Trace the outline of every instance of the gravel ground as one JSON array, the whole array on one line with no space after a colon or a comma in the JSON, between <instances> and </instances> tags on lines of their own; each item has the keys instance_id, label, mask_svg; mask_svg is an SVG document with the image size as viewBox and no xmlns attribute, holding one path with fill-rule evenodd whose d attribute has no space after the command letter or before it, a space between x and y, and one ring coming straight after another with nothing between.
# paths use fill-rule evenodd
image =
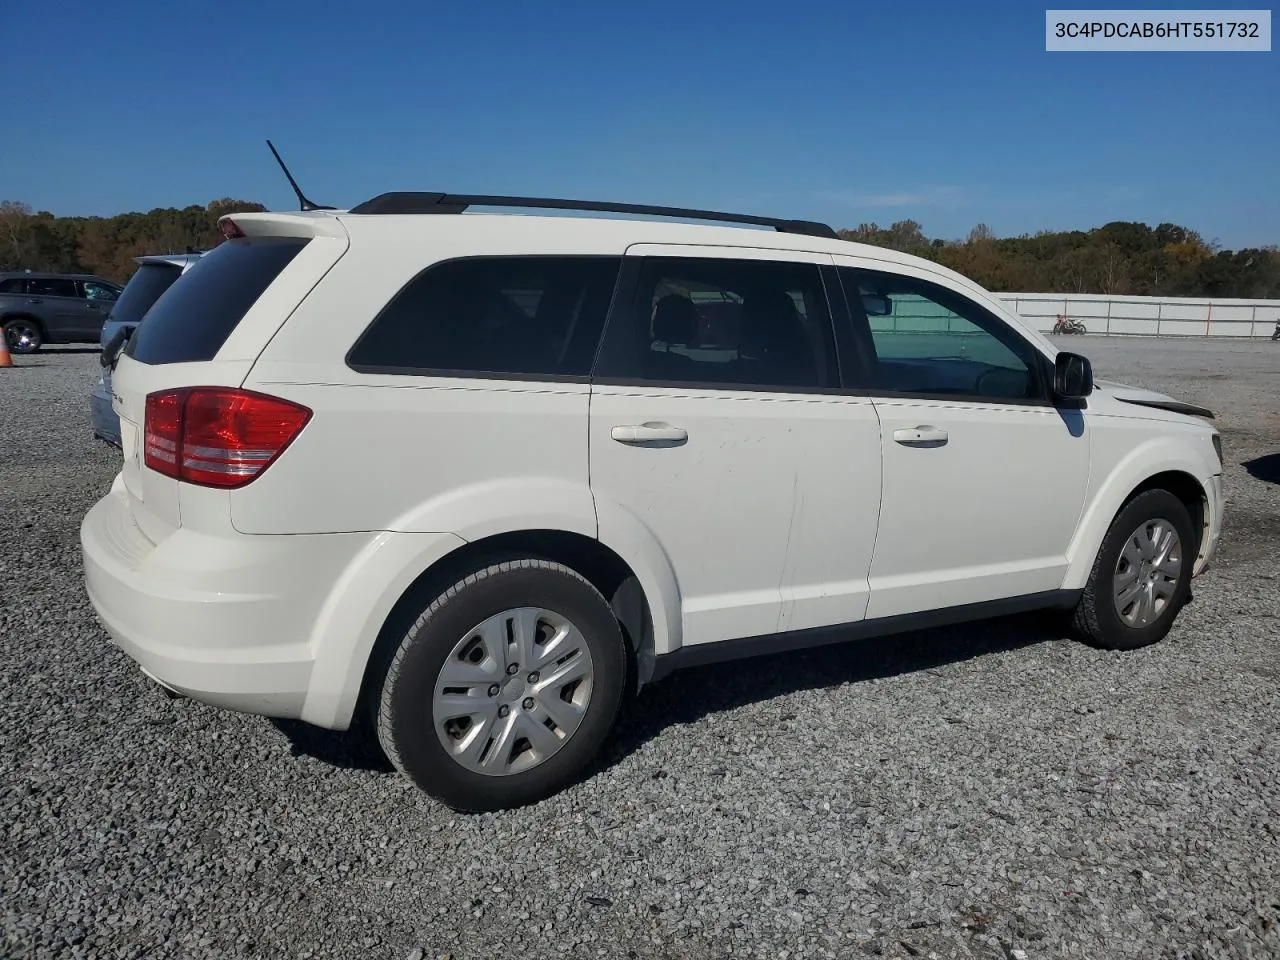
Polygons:
<instances>
[{"instance_id":1,"label":"gravel ground","mask_svg":"<svg viewBox=\"0 0 1280 960\"><path fill-rule=\"evenodd\" d=\"M1214 958L1280 956L1280 663L1275 655L1280 600L1272 554L1280 538L1280 344L1069 338L1106 375L1162 390L1218 410L1228 456L1229 520L1221 558L1165 643L1128 655L1098 652L1063 639L1038 618L1020 618L679 674L646 692L591 777L557 798L514 813L459 817L420 796L359 739L165 699L106 639L83 596L77 539L80 516L108 487L119 454L90 439L87 402L97 363L90 351L51 350L0 373L0 823L0 955L7 957L289 958L758 957Z\"/></svg>"}]
</instances>

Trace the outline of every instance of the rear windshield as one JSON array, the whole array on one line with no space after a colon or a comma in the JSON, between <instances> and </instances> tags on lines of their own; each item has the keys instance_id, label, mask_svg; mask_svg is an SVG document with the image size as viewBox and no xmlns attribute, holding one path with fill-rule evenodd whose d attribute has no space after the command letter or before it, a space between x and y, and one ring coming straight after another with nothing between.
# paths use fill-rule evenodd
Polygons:
<instances>
[{"instance_id":1,"label":"rear windshield","mask_svg":"<svg viewBox=\"0 0 1280 960\"><path fill-rule=\"evenodd\" d=\"M298 238L256 238L226 241L204 256L183 276L182 283L171 285L154 304L128 343L125 353L135 360L147 364L195 362L212 360L240 321L261 295L309 241Z\"/></svg>"},{"instance_id":2,"label":"rear windshield","mask_svg":"<svg viewBox=\"0 0 1280 960\"><path fill-rule=\"evenodd\" d=\"M114 322L137 324L156 301L181 274L181 266L167 263L147 263L142 265L125 286L124 291L112 308L108 319Z\"/></svg>"}]
</instances>

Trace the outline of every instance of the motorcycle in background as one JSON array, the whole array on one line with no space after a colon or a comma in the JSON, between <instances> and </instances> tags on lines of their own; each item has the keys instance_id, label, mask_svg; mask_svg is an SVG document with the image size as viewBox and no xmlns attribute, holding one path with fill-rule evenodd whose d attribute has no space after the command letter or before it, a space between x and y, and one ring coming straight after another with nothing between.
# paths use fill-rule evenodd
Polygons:
<instances>
[{"instance_id":1,"label":"motorcycle in background","mask_svg":"<svg viewBox=\"0 0 1280 960\"><path fill-rule=\"evenodd\" d=\"M1078 334L1082 335L1088 333L1083 321L1068 318L1063 315L1058 315L1052 330L1053 334ZM1277 324L1277 330L1280 331L1280 324Z\"/></svg>"}]
</instances>

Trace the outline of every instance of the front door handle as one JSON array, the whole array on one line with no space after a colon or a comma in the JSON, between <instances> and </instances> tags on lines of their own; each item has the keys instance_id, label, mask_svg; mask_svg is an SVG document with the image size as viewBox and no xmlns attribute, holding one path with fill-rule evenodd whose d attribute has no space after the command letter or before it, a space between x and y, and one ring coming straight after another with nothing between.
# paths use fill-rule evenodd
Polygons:
<instances>
[{"instance_id":1,"label":"front door handle","mask_svg":"<svg viewBox=\"0 0 1280 960\"><path fill-rule=\"evenodd\" d=\"M636 445L661 445L666 446L684 443L689 437L685 429L660 422L647 422L639 425L618 425L611 428L611 438L620 443Z\"/></svg>"},{"instance_id":2,"label":"front door handle","mask_svg":"<svg viewBox=\"0 0 1280 960\"><path fill-rule=\"evenodd\" d=\"M36 298L30 298L25 301L29 304L39 304L43 302L42 299Z\"/></svg>"},{"instance_id":3,"label":"front door handle","mask_svg":"<svg viewBox=\"0 0 1280 960\"><path fill-rule=\"evenodd\" d=\"M918 427L898 429L893 432L893 440L901 445L923 447L935 447L945 445L948 440L948 432L942 429L926 425L916 426Z\"/></svg>"}]
</instances>

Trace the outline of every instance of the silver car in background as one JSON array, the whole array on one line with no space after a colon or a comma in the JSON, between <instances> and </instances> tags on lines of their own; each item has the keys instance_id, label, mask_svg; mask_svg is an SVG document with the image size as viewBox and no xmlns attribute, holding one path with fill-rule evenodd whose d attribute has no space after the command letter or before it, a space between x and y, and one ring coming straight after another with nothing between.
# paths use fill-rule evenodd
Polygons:
<instances>
[{"instance_id":1,"label":"silver car in background","mask_svg":"<svg viewBox=\"0 0 1280 960\"><path fill-rule=\"evenodd\" d=\"M112 407L111 390L111 358L106 356L106 350L120 334L129 335L163 293L184 273L199 260L202 254L197 253L156 255L135 258L140 265L115 303L102 328L100 344L104 352L102 375L90 398L94 435L118 447L121 442L118 418Z\"/></svg>"}]
</instances>

